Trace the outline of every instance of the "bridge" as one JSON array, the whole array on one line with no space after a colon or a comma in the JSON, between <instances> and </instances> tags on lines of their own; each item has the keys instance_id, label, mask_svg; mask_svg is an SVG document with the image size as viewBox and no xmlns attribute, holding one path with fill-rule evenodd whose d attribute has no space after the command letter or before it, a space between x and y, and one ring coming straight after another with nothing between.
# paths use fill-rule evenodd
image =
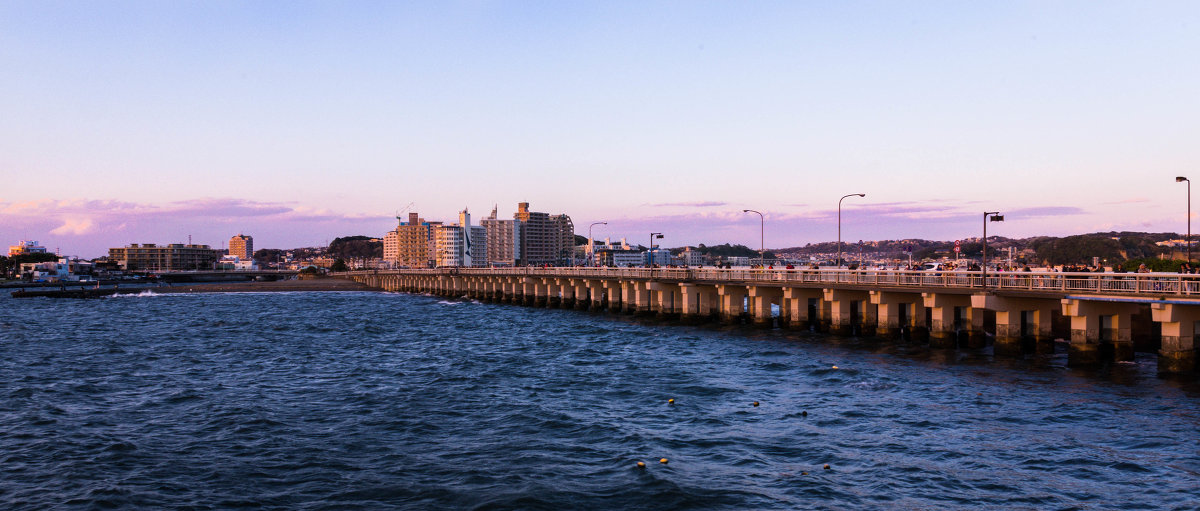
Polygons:
<instances>
[{"instance_id":1,"label":"bridge","mask_svg":"<svg viewBox=\"0 0 1200 511\"><path fill-rule=\"evenodd\" d=\"M935 348L985 348L990 332L996 356L1020 356L1028 352L1053 353L1055 338L1068 339L1068 365L1078 367L1133 359L1135 342L1157 346L1159 373L1194 373L1197 369L1195 339L1200 313L1200 275L1153 273L1092 273L1018 272L940 271L799 269L519 267L497 268L410 269L343 272L337 275L389 291L413 292L543 307L558 307L661 316L688 323L712 320L814 330L844 335L857 334L928 341Z\"/></svg>"}]
</instances>

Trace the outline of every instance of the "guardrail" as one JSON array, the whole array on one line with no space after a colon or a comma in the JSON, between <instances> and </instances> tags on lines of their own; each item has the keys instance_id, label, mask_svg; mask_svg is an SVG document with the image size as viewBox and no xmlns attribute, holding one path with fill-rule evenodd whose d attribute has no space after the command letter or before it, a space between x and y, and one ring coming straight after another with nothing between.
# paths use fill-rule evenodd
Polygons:
<instances>
[{"instance_id":1,"label":"guardrail","mask_svg":"<svg viewBox=\"0 0 1200 511\"><path fill-rule=\"evenodd\" d=\"M1072 273L1050 272L988 272L985 287L981 271L844 270L840 269L738 269L551 267L519 267L515 268L453 268L350 271L338 274L347 276L401 274L411 275L565 277L611 279L658 280L689 282L725 282L751 284L840 284L875 287L893 287L1014 290L1055 293L1091 293L1117 295L1174 295L1181 296L1200 295L1200 275L1163 273Z\"/></svg>"}]
</instances>

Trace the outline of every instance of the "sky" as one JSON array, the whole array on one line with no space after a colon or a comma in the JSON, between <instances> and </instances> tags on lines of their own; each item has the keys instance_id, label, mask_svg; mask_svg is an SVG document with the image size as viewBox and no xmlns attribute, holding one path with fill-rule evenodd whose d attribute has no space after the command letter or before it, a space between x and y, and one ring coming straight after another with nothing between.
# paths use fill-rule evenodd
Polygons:
<instances>
[{"instance_id":1,"label":"sky","mask_svg":"<svg viewBox=\"0 0 1200 511\"><path fill-rule=\"evenodd\" d=\"M847 194L841 213L842 239L957 239L980 236L983 211L1001 211L1007 220L987 226L989 234L1018 237L1120 230L1186 232L1188 189L1174 177L1200 175L1200 2L1009 1L989 2L432 1L428 2L69 2L8 0L0 6L0 245L30 238L61 254L93 258L130 243L201 243L223 248L235 233L253 235L257 249L320 246L341 235L382 235L410 210L429 220L455 221L462 208L483 219L495 205L506 219L526 200L534 211L570 214L580 235L595 221L594 235L637 243L660 231L667 246L731 243L782 248L838 239L838 199Z\"/></svg>"}]
</instances>

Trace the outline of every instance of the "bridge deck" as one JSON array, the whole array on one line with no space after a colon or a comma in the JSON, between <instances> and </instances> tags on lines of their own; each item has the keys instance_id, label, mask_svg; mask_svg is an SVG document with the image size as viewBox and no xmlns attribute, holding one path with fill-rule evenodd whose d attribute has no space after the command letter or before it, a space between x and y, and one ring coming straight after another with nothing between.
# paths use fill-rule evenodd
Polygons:
<instances>
[{"instance_id":1,"label":"bridge deck","mask_svg":"<svg viewBox=\"0 0 1200 511\"><path fill-rule=\"evenodd\" d=\"M945 292L972 293L984 290L1021 292L1045 296L1074 295L1078 294L1135 297L1158 299L1164 298L1195 297L1200 299L1200 275L1161 273L1122 273L988 272L985 283L981 271L939 271L804 269L611 268L553 267L548 268L520 267L516 268L456 268L355 271L346 275L390 274L470 276L522 276L538 278L584 278L667 281L714 285L721 284L770 285L792 287L860 287L866 289L891 289L918 292L925 290L941 290Z\"/></svg>"}]
</instances>

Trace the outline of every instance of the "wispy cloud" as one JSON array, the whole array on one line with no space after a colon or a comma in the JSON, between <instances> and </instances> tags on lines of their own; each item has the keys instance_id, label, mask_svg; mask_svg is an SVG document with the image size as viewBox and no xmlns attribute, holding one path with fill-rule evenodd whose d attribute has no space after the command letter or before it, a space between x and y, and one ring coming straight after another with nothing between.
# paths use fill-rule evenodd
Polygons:
<instances>
[{"instance_id":1,"label":"wispy cloud","mask_svg":"<svg viewBox=\"0 0 1200 511\"><path fill-rule=\"evenodd\" d=\"M68 217L63 219L62 225L50 231L52 234L61 235L82 235L87 234L93 231L95 227L93 220L87 217Z\"/></svg>"},{"instance_id":2,"label":"wispy cloud","mask_svg":"<svg viewBox=\"0 0 1200 511\"><path fill-rule=\"evenodd\" d=\"M1003 213L1006 215L1025 217L1029 218L1038 217L1061 216L1077 215L1086 214L1086 211L1078 207L1060 206L1049 206L1047 207L1038 207L1018 209L1013 210Z\"/></svg>"},{"instance_id":3,"label":"wispy cloud","mask_svg":"<svg viewBox=\"0 0 1200 511\"><path fill-rule=\"evenodd\" d=\"M725 206L729 204L726 202L712 201L700 201L698 202L687 202L667 203L647 204L647 206L654 207L695 207L699 208L716 207Z\"/></svg>"},{"instance_id":4,"label":"wispy cloud","mask_svg":"<svg viewBox=\"0 0 1200 511\"><path fill-rule=\"evenodd\" d=\"M219 246L238 232L255 235L261 246L285 248L319 245L329 238L347 234L380 235L396 222L393 216L358 213L344 213L330 209L306 207L286 202L257 201L229 198L203 198L162 204L133 203L120 201L75 199L63 200L47 199L17 202L0 202L0 236L15 239L30 237L60 246L69 253L82 255L103 253L110 247L143 242L181 242L194 235L195 242Z\"/></svg>"},{"instance_id":5,"label":"wispy cloud","mask_svg":"<svg viewBox=\"0 0 1200 511\"><path fill-rule=\"evenodd\" d=\"M1107 205L1113 205L1130 204L1145 203L1150 202L1150 199L1142 197L1138 198L1133 198L1115 201L1105 202L1100 204Z\"/></svg>"}]
</instances>

